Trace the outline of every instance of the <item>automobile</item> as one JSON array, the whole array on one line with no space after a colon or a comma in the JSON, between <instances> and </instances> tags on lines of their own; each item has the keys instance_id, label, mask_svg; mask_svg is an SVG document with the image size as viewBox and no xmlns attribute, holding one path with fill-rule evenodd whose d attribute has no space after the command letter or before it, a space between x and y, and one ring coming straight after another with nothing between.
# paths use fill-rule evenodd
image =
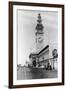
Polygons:
<instances>
[{"instance_id":1,"label":"automobile","mask_svg":"<svg viewBox=\"0 0 66 90\"><path fill-rule=\"evenodd\" d=\"M52 69L51 65L50 65L46 67L46 70L52 70Z\"/></svg>"},{"instance_id":2,"label":"automobile","mask_svg":"<svg viewBox=\"0 0 66 90\"><path fill-rule=\"evenodd\" d=\"M42 66L41 64L40 68L44 68L43 64Z\"/></svg>"},{"instance_id":3,"label":"automobile","mask_svg":"<svg viewBox=\"0 0 66 90\"><path fill-rule=\"evenodd\" d=\"M52 70L52 68L50 64L51 63L48 63L46 69L47 70Z\"/></svg>"}]
</instances>

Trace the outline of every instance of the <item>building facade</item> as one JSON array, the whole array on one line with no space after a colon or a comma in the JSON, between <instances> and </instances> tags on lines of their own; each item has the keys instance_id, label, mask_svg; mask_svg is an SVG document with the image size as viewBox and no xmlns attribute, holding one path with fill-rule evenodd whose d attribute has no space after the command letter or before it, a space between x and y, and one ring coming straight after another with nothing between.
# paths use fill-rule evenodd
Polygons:
<instances>
[{"instance_id":1,"label":"building facade","mask_svg":"<svg viewBox=\"0 0 66 90\"><path fill-rule=\"evenodd\" d=\"M35 30L36 28L35 33L35 38L36 48L36 52L32 53L30 53L29 57L31 64L31 66L37 67L44 66L45 68L49 67L49 69L55 69L53 68L57 69L58 65L57 67L57 57L59 56L53 57L52 52L55 48L57 50L57 44L53 44L53 42L51 43L47 42L49 43L45 46L44 45L44 38L45 40L44 36L45 32L44 31L44 27L42 23L42 19L40 14L38 14L38 18L36 27ZM57 52L56 50L55 56L57 53ZM48 36L47 35L47 37L48 37ZM52 38L51 37L51 39L52 39Z\"/></svg>"}]
</instances>

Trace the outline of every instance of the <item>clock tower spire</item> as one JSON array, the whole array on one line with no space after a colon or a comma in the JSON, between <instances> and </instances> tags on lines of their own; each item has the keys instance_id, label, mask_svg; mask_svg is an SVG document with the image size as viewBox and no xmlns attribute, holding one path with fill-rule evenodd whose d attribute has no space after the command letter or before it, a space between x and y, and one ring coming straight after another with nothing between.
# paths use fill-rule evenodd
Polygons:
<instances>
[{"instance_id":1,"label":"clock tower spire","mask_svg":"<svg viewBox=\"0 0 66 90\"><path fill-rule=\"evenodd\" d=\"M35 35L36 37L36 48L37 52L40 52L43 48L44 44L43 46L43 38L44 32L43 31L44 25L43 27L41 16L39 12L38 17L38 18L37 22Z\"/></svg>"}]
</instances>

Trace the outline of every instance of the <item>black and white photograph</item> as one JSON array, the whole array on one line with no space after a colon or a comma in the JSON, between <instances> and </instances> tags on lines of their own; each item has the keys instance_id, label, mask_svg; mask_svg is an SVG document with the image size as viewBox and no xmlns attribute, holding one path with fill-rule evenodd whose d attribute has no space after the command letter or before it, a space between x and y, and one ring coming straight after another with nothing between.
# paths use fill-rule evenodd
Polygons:
<instances>
[{"instance_id":1,"label":"black and white photograph","mask_svg":"<svg viewBox=\"0 0 66 90\"><path fill-rule=\"evenodd\" d=\"M64 83L64 15L64 5L47 4L29 3L11 2L9 3L10 7L9 11L10 10L9 14L10 18L9 23L9 31L10 29L9 36L10 39L9 44L10 50L9 63L9 78L10 82L9 83L10 87L27 87L44 86L61 85L65 84ZM11 72L13 73L10 74L10 72Z\"/></svg>"},{"instance_id":2,"label":"black and white photograph","mask_svg":"<svg viewBox=\"0 0 66 90\"><path fill-rule=\"evenodd\" d=\"M17 78L18 80L27 79L38 79L45 78L43 79L48 78L57 78L58 68L57 70L58 66L58 12L56 11L38 11L20 10L18 9L17 11L18 17L17 16L18 21L17 19L18 23L17 21L18 25L17 23L18 29L18 58L17 63L18 61L17 66Z\"/></svg>"}]
</instances>

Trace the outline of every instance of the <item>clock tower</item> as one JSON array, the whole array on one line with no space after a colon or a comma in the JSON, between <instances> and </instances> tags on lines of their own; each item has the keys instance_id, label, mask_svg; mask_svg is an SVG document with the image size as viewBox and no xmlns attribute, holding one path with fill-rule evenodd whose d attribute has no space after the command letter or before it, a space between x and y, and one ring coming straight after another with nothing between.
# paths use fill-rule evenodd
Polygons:
<instances>
[{"instance_id":1,"label":"clock tower","mask_svg":"<svg viewBox=\"0 0 66 90\"><path fill-rule=\"evenodd\" d=\"M37 22L35 35L36 37L36 49L37 53L41 51L42 50L44 45L43 44L44 37L43 36L44 34L43 29L44 27L43 26L41 16L39 12L38 17L38 18Z\"/></svg>"}]
</instances>

